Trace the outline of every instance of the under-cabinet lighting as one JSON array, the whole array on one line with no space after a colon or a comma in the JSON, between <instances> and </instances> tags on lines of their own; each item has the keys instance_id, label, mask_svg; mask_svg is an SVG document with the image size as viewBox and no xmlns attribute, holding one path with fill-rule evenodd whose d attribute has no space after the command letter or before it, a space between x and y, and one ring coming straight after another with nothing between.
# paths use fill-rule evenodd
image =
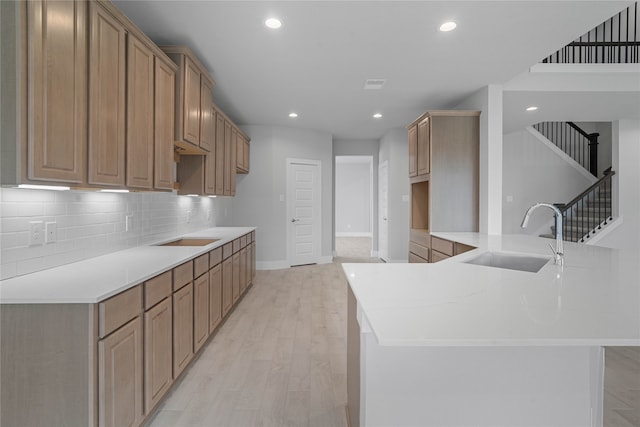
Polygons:
<instances>
[{"instance_id":1,"label":"under-cabinet lighting","mask_svg":"<svg viewBox=\"0 0 640 427\"><path fill-rule=\"evenodd\" d=\"M282 22L279 19L275 18L267 18L269 19L265 20L265 24L268 28L273 29L277 29L281 27L282 26Z\"/></svg>"},{"instance_id":2,"label":"under-cabinet lighting","mask_svg":"<svg viewBox=\"0 0 640 427\"><path fill-rule=\"evenodd\" d=\"M66 191L70 190L70 187L66 186L58 186L42 185L20 184L17 188L24 189L46 190L62 191Z\"/></svg>"},{"instance_id":3,"label":"under-cabinet lighting","mask_svg":"<svg viewBox=\"0 0 640 427\"><path fill-rule=\"evenodd\" d=\"M448 32L454 30L457 26L457 24L453 21L448 21L444 23L439 27L440 31L444 32Z\"/></svg>"},{"instance_id":4,"label":"under-cabinet lighting","mask_svg":"<svg viewBox=\"0 0 640 427\"><path fill-rule=\"evenodd\" d=\"M291 112L289 115L290 118L297 118L298 116L298 114L294 112Z\"/></svg>"},{"instance_id":5,"label":"under-cabinet lighting","mask_svg":"<svg viewBox=\"0 0 640 427\"><path fill-rule=\"evenodd\" d=\"M100 192L111 193L129 193L129 190L125 189L101 189Z\"/></svg>"},{"instance_id":6,"label":"under-cabinet lighting","mask_svg":"<svg viewBox=\"0 0 640 427\"><path fill-rule=\"evenodd\" d=\"M211 198L215 198L218 196L214 195L210 195L207 197Z\"/></svg>"},{"instance_id":7,"label":"under-cabinet lighting","mask_svg":"<svg viewBox=\"0 0 640 427\"><path fill-rule=\"evenodd\" d=\"M539 108L536 106L530 106L526 108L526 111L535 111Z\"/></svg>"},{"instance_id":8,"label":"under-cabinet lighting","mask_svg":"<svg viewBox=\"0 0 640 427\"><path fill-rule=\"evenodd\" d=\"M199 197L199 195L197 194L187 194L184 196L189 197Z\"/></svg>"},{"instance_id":9,"label":"under-cabinet lighting","mask_svg":"<svg viewBox=\"0 0 640 427\"><path fill-rule=\"evenodd\" d=\"M382 114L380 113L375 113L374 115L373 113L373 118L377 119L382 118Z\"/></svg>"}]
</instances>

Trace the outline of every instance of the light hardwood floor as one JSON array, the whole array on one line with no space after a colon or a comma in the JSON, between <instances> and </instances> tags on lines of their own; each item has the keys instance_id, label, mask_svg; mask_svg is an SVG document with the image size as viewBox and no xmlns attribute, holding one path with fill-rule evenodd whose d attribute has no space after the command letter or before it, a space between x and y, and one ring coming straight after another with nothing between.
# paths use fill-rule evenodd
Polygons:
<instances>
[{"instance_id":1,"label":"light hardwood floor","mask_svg":"<svg viewBox=\"0 0 640 427\"><path fill-rule=\"evenodd\" d=\"M337 257L354 258L370 258L372 249L372 237L335 237L335 246Z\"/></svg>"},{"instance_id":2,"label":"light hardwood floor","mask_svg":"<svg viewBox=\"0 0 640 427\"><path fill-rule=\"evenodd\" d=\"M154 427L220 426L259 427L275 426L345 427L346 379L346 282L339 262L370 262L375 260L337 258L335 263L268 271L258 271L255 282L237 308L222 326L174 390L161 405L157 414L148 424ZM617 347L606 349L605 396L605 427L640 427L640 348Z\"/></svg>"}]
</instances>

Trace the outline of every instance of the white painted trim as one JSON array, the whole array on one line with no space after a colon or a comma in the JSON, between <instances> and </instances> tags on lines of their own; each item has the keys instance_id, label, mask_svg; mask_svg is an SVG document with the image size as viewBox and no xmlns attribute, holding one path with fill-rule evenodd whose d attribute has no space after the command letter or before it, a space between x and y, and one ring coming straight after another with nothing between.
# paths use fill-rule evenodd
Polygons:
<instances>
[{"instance_id":1,"label":"white painted trim","mask_svg":"<svg viewBox=\"0 0 640 427\"><path fill-rule=\"evenodd\" d=\"M538 63L529 68L530 73L640 73L640 65L636 64L574 64Z\"/></svg>"},{"instance_id":2,"label":"white painted trim","mask_svg":"<svg viewBox=\"0 0 640 427\"><path fill-rule=\"evenodd\" d=\"M623 217L622 216L615 218L611 221L603 228L591 237L585 241L585 244L590 245L597 245L599 241L600 241L606 236L623 224Z\"/></svg>"},{"instance_id":3,"label":"white painted trim","mask_svg":"<svg viewBox=\"0 0 640 427\"><path fill-rule=\"evenodd\" d=\"M333 256L322 256L320 257L319 258L317 264L325 264L332 263L333 261Z\"/></svg>"},{"instance_id":4,"label":"white painted trim","mask_svg":"<svg viewBox=\"0 0 640 427\"><path fill-rule=\"evenodd\" d=\"M370 232L336 232L335 236L338 237L372 237L372 233Z\"/></svg>"},{"instance_id":5,"label":"white painted trim","mask_svg":"<svg viewBox=\"0 0 640 427\"><path fill-rule=\"evenodd\" d=\"M586 178L592 184L596 182L598 178L593 176L593 175L577 162L539 132L531 126L527 126L526 129L531 135L535 137L544 144L552 151L566 162L570 166Z\"/></svg>"},{"instance_id":6,"label":"white painted trim","mask_svg":"<svg viewBox=\"0 0 640 427\"><path fill-rule=\"evenodd\" d=\"M376 251L372 250L371 253L371 257L373 258L377 258L378 256L378 251Z\"/></svg>"},{"instance_id":7,"label":"white painted trim","mask_svg":"<svg viewBox=\"0 0 640 427\"><path fill-rule=\"evenodd\" d=\"M272 270L285 269L290 267L287 262L287 260L281 260L277 261L257 261L256 264L256 269L259 270Z\"/></svg>"},{"instance_id":8,"label":"white painted trim","mask_svg":"<svg viewBox=\"0 0 640 427\"><path fill-rule=\"evenodd\" d=\"M290 169L291 165L296 164L310 165L317 166L317 172L318 172L316 185L317 193L317 206L314 206L318 214L317 229L314 236L314 254L317 263L321 259L322 243L322 160L317 160L290 158L286 158L286 213L285 218L286 236L287 240L286 245L286 249L288 266L292 266L293 256L293 252L291 246L291 228L289 222L289 218L291 207L291 203L293 203L293 189L290 184L291 176Z\"/></svg>"}]
</instances>

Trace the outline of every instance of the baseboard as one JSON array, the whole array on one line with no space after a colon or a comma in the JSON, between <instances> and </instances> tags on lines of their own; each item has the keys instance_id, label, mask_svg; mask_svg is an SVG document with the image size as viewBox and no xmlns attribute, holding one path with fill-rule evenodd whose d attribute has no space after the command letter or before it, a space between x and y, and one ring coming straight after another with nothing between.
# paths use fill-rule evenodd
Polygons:
<instances>
[{"instance_id":1,"label":"baseboard","mask_svg":"<svg viewBox=\"0 0 640 427\"><path fill-rule=\"evenodd\" d=\"M371 257L374 258L378 258L378 251L376 251L372 250L371 253Z\"/></svg>"},{"instance_id":2,"label":"baseboard","mask_svg":"<svg viewBox=\"0 0 640 427\"><path fill-rule=\"evenodd\" d=\"M291 268L287 260L280 260L276 261L256 261L256 270L273 270ZM325 264L333 262L333 256L320 256L315 264Z\"/></svg>"},{"instance_id":3,"label":"baseboard","mask_svg":"<svg viewBox=\"0 0 640 427\"><path fill-rule=\"evenodd\" d=\"M595 245L597 246L599 242L614 230L620 226L623 222L623 217L621 216L614 219L608 223L608 225L603 228L599 231L593 234L593 236L586 240L585 239L585 244L590 245Z\"/></svg>"},{"instance_id":4,"label":"baseboard","mask_svg":"<svg viewBox=\"0 0 640 427\"><path fill-rule=\"evenodd\" d=\"M408 259L401 259L393 260L395 259L390 259L385 262L387 263L408 263Z\"/></svg>"},{"instance_id":5,"label":"baseboard","mask_svg":"<svg viewBox=\"0 0 640 427\"><path fill-rule=\"evenodd\" d=\"M372 237L372 233L370 232L336 232L335 235L337 237Z\"/></svg>"},{"instance_id":6,"label":"baseboard","mask_svg":"<svg viewBox=\"0 0 640 427\"><path fill-rule=\"evenodd\" d=\"M317 263L318 264L323 264L332 263L333 261L333 256L324 256L320 257Z\"/></svg>"}]
</instances>

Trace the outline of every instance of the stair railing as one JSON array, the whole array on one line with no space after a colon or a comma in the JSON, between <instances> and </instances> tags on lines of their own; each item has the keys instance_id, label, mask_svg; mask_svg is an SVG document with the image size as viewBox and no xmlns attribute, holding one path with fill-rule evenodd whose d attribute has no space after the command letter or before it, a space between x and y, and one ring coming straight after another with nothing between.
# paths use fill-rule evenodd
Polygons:
<instances>
[{"instance_id":1,"label":"stair railing","mask_svg":"<svg viewBox=\"0 0 640 427\"><path fill-rule=\"evenodd\" d=\"M638 1L631 6L615 15L611 18L548 57L541 61L544 63L640 63L640 24L638 12Z\"/></svg>"},{"instance_id":2,"label":"stair railing","mask_svg":"<svg viewBox=\"0 0 640 427\"><path fill-rule=\"evenodd\" d=\"M599 133L588 133L572 122L541 122L533 125L534 128L592 174L598 177L598 141Z\"/></svg>"},{"instance_id":3,"label":"stair railing","mask_svg":"<svg viewBox=\"0 0 640 427\"><path fill-rule=\"evenodd\" d=\"M554 204L559 208L563 215L563 234L564 240L574 242L584 242L604 226L608 224L612 219L612 177L616 172L609 170L605 171L605 175L575 198L566 204ZM589 230L585 233L584 234L584 230Z\"/></svg>"}]
</instances>

